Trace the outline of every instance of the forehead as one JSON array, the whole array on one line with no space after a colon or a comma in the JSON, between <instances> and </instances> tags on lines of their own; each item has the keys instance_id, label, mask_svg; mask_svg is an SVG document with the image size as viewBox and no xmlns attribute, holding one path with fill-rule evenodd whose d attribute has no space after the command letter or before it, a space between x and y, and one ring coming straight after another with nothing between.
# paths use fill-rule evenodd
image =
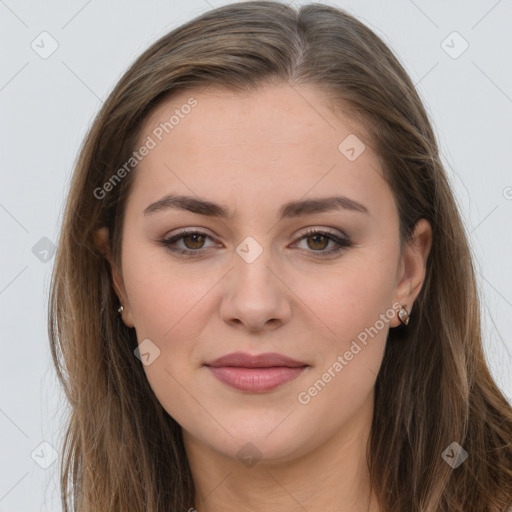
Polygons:
<instances>
[{"instance_id":1,"label":"forehead","mask_svg":"<svg viewBox=\"0 0 512 512\"><path fill-rule=\"evenodd\" d=\"M257 91L245 92L232 92L220 89L202 89L182 91L158 107L142 126L141 139L150 134L159 142L181 141L186 138L189 146L193 147L197 156L204 154L203 148L207 145L209 150L229 145L233 158L239 150L244 157L244 148L261 146L265 148L265 157L280 156L284 145L298 144L297 153L321 148L338 157L338 145L347 135L357 132L361 139L367 139L364 129L346 116L333 113L327 105L327 98L321 91L309 86L294 86L282 84L264 86ZM321 155L313 153L312 158L317 162Z\"/></svg>"},{"instance_id":2,"label":"forehead","mask_svg":"<svg viewBox=\"0 0 512 512\"><path fill-rule=\"evenodd\" d=\"M215 199L224 199L236 190L237 197L243 196L248 202L274 197L278 199L299 199L312 190L316 196L336 191L357 196L357 200L371 202L384 194L388 200L392 198L382 175L377 155L371 150L365 130L352 119L331 110L323 93L313 87L284 85L264 87L257 91L238 93L218 89L182 91L160 105L143 124L139 139L139 147L150 140L152 148L141 160L136 169L132 192L149 200L177 188L181 191Z\"/></svg>"}]
</instances>

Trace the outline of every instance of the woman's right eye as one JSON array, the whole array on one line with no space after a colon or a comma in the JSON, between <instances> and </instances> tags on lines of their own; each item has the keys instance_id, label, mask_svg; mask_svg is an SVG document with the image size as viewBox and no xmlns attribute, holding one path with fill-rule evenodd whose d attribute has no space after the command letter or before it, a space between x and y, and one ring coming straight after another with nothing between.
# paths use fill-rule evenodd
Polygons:
<instances>
[{"instance_id":1,"label":"woman's right eye","mask_svg":"<svg viewBox=\"0 0 512 512\"><path fill-rule=\"evenodd\" d=\"M197 255L197 253L202 252L205 239L210 238L211 240L211 237L205 233L198 231L187 231L176 234L171 237L160 240L160 243L170 250L179 254L191 254ZM180 241L183 241L185 248L176 246L176 242ZM186 240L190 240L187 243Z\"/></svg>"}]
</instances>

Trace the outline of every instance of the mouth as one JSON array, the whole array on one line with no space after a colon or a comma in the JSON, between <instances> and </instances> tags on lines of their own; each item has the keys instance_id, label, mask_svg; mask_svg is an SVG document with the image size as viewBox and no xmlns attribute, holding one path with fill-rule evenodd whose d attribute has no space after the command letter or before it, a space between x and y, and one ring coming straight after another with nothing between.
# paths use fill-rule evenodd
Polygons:
<instances>
[{"instance_id":1,"label":"mouth","mask_svg":"<svg viewBox=\"0 0 512 512\"><path fill-rule=\"evenodd\" d=\"M223 356L205 364L214 377L223 383L238 390L255 393L271 391L300 376L310 365L290 358L281 354L269 353L252 356L254 355L238 352Z\"/></svg>"}]
</instances>

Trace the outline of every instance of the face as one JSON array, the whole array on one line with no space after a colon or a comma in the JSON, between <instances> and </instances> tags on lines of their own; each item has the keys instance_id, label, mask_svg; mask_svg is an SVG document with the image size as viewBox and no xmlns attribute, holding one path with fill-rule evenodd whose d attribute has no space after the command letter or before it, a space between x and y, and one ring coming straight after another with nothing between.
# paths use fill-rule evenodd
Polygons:
<instances>
[{"instance_id":1,"label":"face","mask_svg":"<svg viewBox=\"0 0 512 512\"><path fill-rule=\"evenodd\" d=\"M393 194L383 178L377 155L371 150L363 128L329 110L319 89L282 85L242 94L223 91L184 91L158 108L144 126L139 145L152 146L138 165L125 211L121 269L117 276L125 324L135 328L147 364L143 366L152 389L167 412L182 426L185 437L228 457L236 457L241 447L256 446L263 461L284 461L306 454L348 426L371 401L389 328L397 326L397 300L406 305L412 286L406 285L399 244L399 221ZM213 369L207 363L237 351L251 356L272 353L293 359L299 366L286 367L282 360L266 360L267 368L248 368L247 361L236 360ZM170 197L185 196L196 201L172 201ZM217 204L218 208L200 205L199 200Z\"/></svg>"}]
</instances>

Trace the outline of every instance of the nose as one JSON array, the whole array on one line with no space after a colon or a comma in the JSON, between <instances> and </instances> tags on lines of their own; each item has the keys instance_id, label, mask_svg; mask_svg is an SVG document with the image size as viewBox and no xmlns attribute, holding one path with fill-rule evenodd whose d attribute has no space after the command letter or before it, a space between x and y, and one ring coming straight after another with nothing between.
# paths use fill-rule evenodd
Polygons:
<instances>
[{"instance_id":1,"label":"nose","mask_svg":"<svg viewBox=\"0 0 512 512\"><path fill-rule=\"evenodd\" d=\"M221 316L223 321L234 327L243 328L249 331L273 330L285 324L290 320L292 312L291 298L293 294L277 271L273 270L271 260L267 257L268 251L264 251L255 261L248 263L235 254L234 267L222 282L224 287L221 308Z\"/></svg>"}]
</instances>

